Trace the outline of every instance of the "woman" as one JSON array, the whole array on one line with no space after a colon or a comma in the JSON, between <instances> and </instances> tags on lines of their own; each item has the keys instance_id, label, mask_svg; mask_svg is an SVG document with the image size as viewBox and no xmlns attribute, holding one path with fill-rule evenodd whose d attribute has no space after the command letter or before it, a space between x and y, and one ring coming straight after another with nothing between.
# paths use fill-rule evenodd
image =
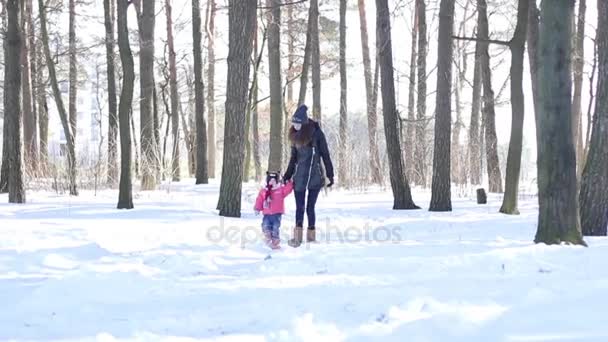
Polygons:
<instances>
[{"instance_id":1,"label":"woman","mask_svg":"<svg viewBox=\"0 0 608 342\"><path fill-rule=\"evenodd\" d=\"M308 227L306 237L308 242L314 242L316 238L315 223L315 205L319 194L325 183L325 179L320 162L322 158L329 182L326 187L331 187L334 182L334 172L325 136L318 123L308 118L306 105L301 105L292 116L292 126L289 132L289 138L292 145L290 161L286 172L283 178L286 182L293 178L296 203L296 223L292 239L288 242L291 247L299 247L303 239L303 224L305 208L308 220Z\"/></svg>"}]
</instances>

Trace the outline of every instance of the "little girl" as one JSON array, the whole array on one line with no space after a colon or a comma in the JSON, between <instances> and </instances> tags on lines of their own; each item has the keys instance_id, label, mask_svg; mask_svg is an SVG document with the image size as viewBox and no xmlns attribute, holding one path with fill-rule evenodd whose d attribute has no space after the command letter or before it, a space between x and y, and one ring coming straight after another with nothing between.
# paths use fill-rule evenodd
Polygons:
<instances>
[{"instance_id":1,"label":"little girl","mask_svg":"<svg viewBox=\"0 0 608 342\"><path fill-rule=\"evenodd\" d=\"M279 230L280 228L282 215L284 214L284 199L293 191L293 184L291 181L283 185L280 180L280 172L267 172L266 183L266 187L261 189L257 198L254 209L256 214L263 213L262 227L266 244L273 249L280 249L280 244Z\"/></svg>"}]
</instances>

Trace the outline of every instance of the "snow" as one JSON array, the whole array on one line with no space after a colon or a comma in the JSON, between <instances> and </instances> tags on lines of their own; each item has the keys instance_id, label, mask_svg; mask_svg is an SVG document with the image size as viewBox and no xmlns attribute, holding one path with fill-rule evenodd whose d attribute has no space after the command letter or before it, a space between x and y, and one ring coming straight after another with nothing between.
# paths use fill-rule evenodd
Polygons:
<instances>
[{"instance_id":1,"label":"snow","mask_svg":"<svg viewBox=\"0 0 608 342\"><path fill-rule=\"evenodd\" d=\"M473 195L454 199L453 213L431 213L427 211L393 211L390 191L372 188L364 192L332 191L321 196L318 206L319 243L292 249L285 244L293 224L294 202L290 196L282 230L284 245L282 251L272 252L261 243L260 220L252 211L256 185L245 185L243 219L222 219L215 210L219 184L195 187L190 180L158 191L136 193L134 211L116 211L117 191L84 192L80 197L59 196L53 193L29 192L27 205L7 205L6 195L0 195L0 340L197 341L607 341L608 268L604 266L608 245L606 238L586 239L590 247L533 245L537 214L536 197L522 195L520 206L522 215L510 217L497 214L501 199L490 195L488 206L476 206ZM414 195L417 204L426 207L431 195L418 189Z\"/></svg>"}]
</instances>

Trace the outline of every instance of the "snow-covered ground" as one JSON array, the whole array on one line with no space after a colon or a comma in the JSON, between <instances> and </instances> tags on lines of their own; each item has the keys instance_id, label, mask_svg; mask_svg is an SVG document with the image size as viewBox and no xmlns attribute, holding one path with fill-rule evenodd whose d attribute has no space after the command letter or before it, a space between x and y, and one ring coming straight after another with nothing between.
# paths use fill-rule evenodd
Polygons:
<instances>
[{"instance_id":1,"label":"snow-covered ground","mask_svg":"<svg viewBox=\"0 0 608 342\"><path fill-rule=\"evenodd\" d=\"M215 211L218 185L194 187L185 182L160 191L136 193L134 211L114 210L118 193L109 190L95 196L89 191L76 198L29 192L27 205L8 205L6 195L0 195L0 340L124 340L311 341L608 341L608 298L608 239L587 239L590 248L533 245L537 210L535 197L522 198L522 216L509 217L498 214L499 199L491 196L489 206L477 206L473 198L455 199L453 213L430 213L426 211L392 211L389 191L349 192L334 191L320 197L318 214L320 243L271 253L259 240L259 219L251 209L256 188L247 185L242 219L220 219ZM284 242L293 223L294 203L290 196L282 230ZM415 201L427 208L430 194L416 190Z\"/></svg>"}]
</instances>

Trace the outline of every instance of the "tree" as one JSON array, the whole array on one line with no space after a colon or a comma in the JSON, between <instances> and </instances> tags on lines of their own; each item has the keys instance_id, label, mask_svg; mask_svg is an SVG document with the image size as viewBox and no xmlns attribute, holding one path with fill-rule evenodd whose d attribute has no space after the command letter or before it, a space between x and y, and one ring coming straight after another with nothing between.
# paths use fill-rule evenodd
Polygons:
<instances>
[{"instance_id":1,"label":"tree","mask_svg":"<svg viewBox=\"0 0 608 342\"><path fill-rule=\"evenodd\" d=\"M173 181L180 181L180 151L179 144L180 140L179 127L179 104L177 79L176 56L174 45L172 11L171 0L165 0L165 7L167 34L167 40L169 59L169 79L171 111L171 122L173 145L171 158L172 162L171 173Z\"/></svg>"},{"instance_id":2,"label":"tree","mask_svg":"<svg viewBox=\"0 0 608 342\"><path fill-rule=\"evenodd\" d=\"M69 0L68 6L69 8L69 21L68 25L69 27L68 31L69 41L68 45L69 65L69 88L68 92L69 102L68 107L71 130L74 140L76 140L77 130L77 114L78 116L77 107L78 74L77 64L76 27L75 28L76 19L75 0Z\"/></svg>"},{"instance_id":3,"label":"tree","mask_svg":"<svg viewBox=\"0 0 608 342\"><path fill-rule=\"evenodd\" d=\"M118 179L117 158L117 146L118 120L117 113L117 101L115 73L115 54L114 49L115 45L114 30L114 0L104 0L104 14L105 36L107 67L107 75L108 117L108 144L107 167L107 183L111 185L115 184Z\"/></svg>"},{"instance_id":4,"label":"tree","mask_svg":"<svg viewBox=\"0 0 608 342\"><path fill-rule=\"evenodd\" d=\"M385 134L390 170L390 177L394 200L393 209L419 209L413 201L408 181L404 171L401 149L399 141L398 116L395 98L395 92L393 70L390 16L387 0L376 0L377 14L376 26L377 34L377 42L378 56L381 67L381 86L383 110Z\"/></svg>"},{"instance_id":5,"label":"tree","mask_svg":"<svg viewBox=\"0 0 608 342\"><path fill-rule=\"evenodd\" d=\"M417 66L418 71L417 74L417 111L416 140L414 148L414 173L416 177L413 182L426 188L426 157L427 153L426 142L426 127L427 123L426 114L427 79L426 62L428 45L427 36L426 13L426 7L425 0L416 0L417 16L418 23L417 27L418 31Z\"/></svg>"},{"instance_id":6,"label":"tree","mask_svg":"<svg viewBox=\"0 0 608 342\"><path fill-rule=\"evenodd\" d=\"M307 27L307 32L305 44L303 61L302 66L302 70L300 78L299 94L298 101L298 106L304 104L306 100L307 89L308 85L308 80L310 68L312 52L312 34L314 22L315 13L315 7L314 5L318 3L317 0L311 0L309 8Z\"/></svg>"},{"instance_id":7,"label":"tree","mask_svg":"<svg viewBox=\"0 0 608 342\"><path fill-rule=\"evenodd\" d=\"M474 70L472 96L472 105L471 118L469 130L469 149L470 181L472 185L481 185L481 173L482 167L480 125L481 95L482 86L480 57L481 51L481 42L477 41L475 49Z\"/></svg>"},{"instance_id":8,"label":"tree","mask_svg":"<svg viewBox=\"0 0 608 342\"><path fill-rule=\"evenodd\" d=\"M200 0L192 0L193 45L195 83L194 87L195 97L196 143L196 184L208 184L207 139L207 129L204 114L205 105L204 98L203 68L202 57L202 39L200 9Z\"/></svg>"},{"instance_id":9,"label":"tree","mask_svg":"<svg viewBox=\"0 0 608 342\"><path fill-rule=\"evenodd\" d=\"M451 198L451 162L450 158L451 146L451 97L453 42L452 41L454 17L454 0L442 0L440 4L439 41L437 77L437 86L434 147L433 162L432 193L431 201L429 211L452 211Z\"/></svg>"},{"instance_id":10,"label":"tree","mask_svg":"<svg viewBox=\"0 0 608 342\"><path fill-rule=\"evenodd\" d=\"M569 0L542 1L539 49L539 57L544 62L539 65L539 78L538 82L540 91L539 136L538 156L539 216L538 228L535 239L535 243L558 244L563 242L575 244L585 244L581 235L579 211L577 200L577 183L575 151L572 132L572 114L571 47L572 19L574 11L574 1Z\"/></svg>"},{"instance_id":11,"label":"tree","mask_svg":"<svg viewBox=\"0 0 608 342\"><path fill-rule=\"evenodd\" d=\"M539 54L538 51L540 28L540 12L535 1L530 1L529 3L527 43L529 62L534 107L536 135L537 139L540 136L538 131L539 129L538 116L540 112L540 99L538 87ZM539 144L538 139L537 141L537 147Z\"/></svg>"},{"instance_id":12,"label":"tree","mask_svg":"<svg viewBox=\"0 0 608 342\"><path fill-rule=\"evenodd\" d=\"M157 172L160 172L159 157L159 151L154 134L153 101L155 84L154 77L154 61L155 47L154 43L155 35L155 5L156 1L143 1L141 13L137 13L139 18L140 68L140 135L142 163L141 171L142 175L141 186L142 190L152 190L156 189Z\"/></svg>"},{"instance_id":13,"label":"tree","mask_svg":"<svg viewBox=\"0 0 608 342\"><path fill-rule=\"evenodd\" d=\"M346 13L347 7L346 0L340 0L340 21L339 25L340 37L340 56L339 60L340 68L340 108L339 131L339 137L340 141L339 148L339 179L343 184L347 184L347 177L346 173L347 169L346 165L347 137L348 125L347 102L347 81L346 58Z\"/></svg>"},{"instance_id":14,"label":"tree","mask_svg":"<svg viewBox=\"0 0 608 342\"><path fill-rule=\"evenodd\" d=\"M492 71L490 65L489 44L488 45L489 34L487 8L487 0L477 0L478 10L478 38L481 42L481 60L483 91L483 100L484 104L483 109L485 121L485 134L486 146L487 168L489 180L489 191L495 193L499 193L503 191L502 186L502 178L500 169L497 146L498 148L495 120L495 105L494 92L492 88Z\"/></svg>"},{"instance_id":15,"label":"tree","mask_svg":"<svg viewBox=\"0 0 608 342\"><path fill-rule=\"evenodd\" d=\"M416 89L416 70L417 47L416 42L417 38L418 16L417 9L415 9L411 35L411 50L409 72L408 105L408 114L406 124L406 134L404 138L405 162L406 174L409 180L415 179L414 172L414 148L416 141L415 130L416 124L416 105L415 101Z\"/></svg>"},{"instance_id":16,"label":"tree","mask_svg":"<svg viewBox=\"0 0 608 342\"><path fill-rule=\"evenodd\" d=\"M584 62L584 50L586 6L586 0L579 0L578 16L576 29L573 64L573 72L574 88L572 109L573 111L573 132L575 145L576 149L577 163L579 174L582 174L584 157L583 152L582 115L582 97Z\"/></svg>"},{"instance_id":17,"label":"tree","mask_svg":"<svg viewBox=\"0 0 608 342\"><path fill-rule=\"evenodd\" d=\"M121 167L119 191L118 209L133 209L132 192L131 161L132 155L130 125L130 119L132 107L134 80L135 79L133 58L130 46L127 16L130 0L117 0L117 20L118 44L123 71L122 84L119 107L119 122L120 134L121 156Z\"/></svg>"},{"instance_id":18,"label":"tree","mask_svg":"<svg viewBox=\"0 0 608 342\"><path fill-rule=\"evenodd\" d=\"M76 187L77 169L76 161L75 138L73 132L73 127L72 123L65 108L62 95L60 90L54 61L49 46L49 37L47 27L46 9L44 4L44 0L38 0L40 21L42 42L50 81L56 105L58 110L66 141L68 153L67 155L68 163L69 183L70 195L77 196L78 192Z\"/></svg>"},{"instance_id":19,"label":"tree","mask_svg":"<svg viewBox=\"0 0 608 342\"><path fill-rule=\"evenodd\" d=\"M8 138L9 140L8 126L5 122L3 125L3 139L2 154L2 158L0 172L0 193L8 193L9 166L9 146L8 148L9 143Z\"/></svg>"},{"instance_id":20,"label":"tree","mask_svg":"<svg viewBox=\"0 0 608 342\"><path fill-rule=\"evenodd\" d=\"M216 137L215 130L216 126L215 119L215 51L214 46L215 16L216 7L215 0L207 0L206 30L208 43L207 46L208 57L207 84L207 96L208 118L208 173L210 178L215 178L216 170L215 161L216 163Z\"/></svg>"},{"instance_id":21,"label":"tree","mask_svg":"<svg viewBox=\"0 0 608 342\"><path fill-rule=\"evenodd\" d=\"M322 118L321 107L321 73L320 50L319 27L319 0L311 0L310 17L310 24L311 55L312 85L313 95L313 116L314 120L320 123Z\"/></svg>"},{"instance_id":22,"label":"tree","mask_svg":"<svg viewBox=\"0 0 608 342\"><path fill-rule=\"evenodd\" d=\"M359 13L362 48L366 96L367 110L368 136L370 163L371 179L372 183L379 184L382 182L380 167L379 154L377 140L377 116L376 107L374 99L374 94L375 90L373 85L370 54L368 32L365 4L365 0L358 0L358 5Z\"/></svg>"},{"instance_id":23,"label":"tree","mask_svg":"<svg viewBox=\"0 0 608 342\"><path fill-rule=\"evenodd\" d=\"M245 133L244 126L247 102L247 95L251 64L249 60L252 50L252 43L253 33L256 28L256 14L257 0L229 0L229 46L226 97L226 104L224 132L224 147L223 164L218 207L220 216L235 217L240 217L244 151L244 137Z\"/></svg>"},{"instance_id":24,"label":"tree","mask_svg":"<svg viewBox=\"0 0 608 342\"><path fill-rule=\"evenodd\" d=\"M48 169L48 133L49 123L48 108L46 88L46 83L43 76L44 58L44 53L37 53L36 56L36 88L38 89L36 93L36 99L38 106L39 118L38 122L39 136L39 155L40 159L39 164L39 170L44 176Z\"/></svg>"},{"instance_id":25,"label":"tree","mask_svg":"<svg viewBox=\"0 0 608 342\"><path fill-rule=\"evenodd\" d=\"M21 1L17 0L7 0L6 5L8 19L4 42L4 59L5 63L4 76L4 93L5 125L7 129L8 136L7 140L8 158L8 183L9 203L25 203L26 199L23 178L21 128L21 67L20 58L23 42L20 24L20 11Z\"/></svg>"},{"instance_id":26,"label":"tree","mask_svg":"<svg viewBox=\"0 0 608 342\"><path fill-rule=\"evenodd\" d=\"M604 1L598 1L598 24L596 42L598 46L599 62L598 60L599 76L597 95L597 101L594 113L590 147L586 164L582 176L580 197L581 219L582 231L584 235L593 236L607 236L608 222L608 178L606 173L608 169L608 112L605 108L608 108L608 4Z\"/></svg>"},{"instance_id":27,"label":"tree","mask_svg":"<svg viewBox=\"0 0 608 342\"><path fill-rule=\"evenodd\" d=\"M282 141L283 119L283 105L281 57L281 32L280 28L281 22L281 0L266 0L266 5L270 8L267 15L268 26L267 30L268 42L268 56L270 100L270 148L268 164L268 170L280 170L282 165Z\"/></svg>"},{"instance_id":28,"label":"tree","mask_svg":"<svg viewBox=\"0 0 608 342\"><path fill-rule=\"evenodd\" d=\"M509 47L511 51L511 69L510 74L512 118L511 134L507 161L505 191L503 202L500 212L507 214L519 214L518 205L518 196L523 140L524 110L524 98L523 79L524 57L529 7L529 0L519 0L517 16L517 23L513 37L509 43Z\"/></svg>"},{"instance_id":29,"label":"tree","mask_svg":"<svg viewBox=\"0 0 608 342\"><path fill-rule=\"evenodd\" d=\"M37 129L37 117L34 104L35 102L33 80L32 66L35 65L35 59L32 59L32 52L35 46L29 43L32 41L28 36L33 35L32 5L31 0L28 1L22 2L21 9L24 13L21 17L21 22L22 34L24 38L21 45L22 49L21 53L22 69L22 96L24 151L24 156L26 168L36 174L38 167L38 154Z\"/></svg>"}]
</instances>

